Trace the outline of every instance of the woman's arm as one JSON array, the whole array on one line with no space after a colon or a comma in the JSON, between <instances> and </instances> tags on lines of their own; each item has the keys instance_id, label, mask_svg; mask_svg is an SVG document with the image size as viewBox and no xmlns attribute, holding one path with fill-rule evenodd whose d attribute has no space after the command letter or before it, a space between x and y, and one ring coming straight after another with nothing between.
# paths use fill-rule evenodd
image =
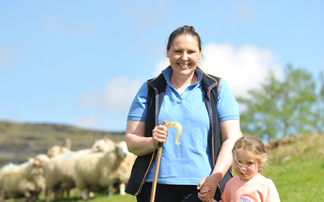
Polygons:
<instances>
[{"instance_id":1,"label":"woman's arm","mask_svg":"<svg viewBox=\"0 0 324 202\"><path fill-rule=\"evenodd\" d=\"M199 189L203 186L205 182L211 185L212 187L212 191L205 193L199 193L199 198L203 201L208 201L212 198L214 197L218 183L223 177L226 173L232 163L232 152L231 152L234 145L234 144L239 137L241 132L240 131L240 127L239 120L229 120L220 123L221 136L222 140L222 145L219 154L217 158L216 164L211 175L205 178L199 183L197 188Z\"/></svg>"},{"instance_id":2,"label":"woman's arm","mask_svg":"<svg viewBox=\"0 0 324 202\"><path fill-rule=\"evenodd\" d=\"M239 120L229 120L220 123L221 136L222 140L222 144L212 175L214 174L221 173L221 175L219 179L216 184L217 185L220 180L221 180L228 170L232 163L233 158L232 155L232 150L235 143L240 136L241 132L240 131L240 127Z\"/></svg>"},{"instance_id":3,"label":"woman's arm","mask_svg":"<svg viewBox=\"0 0 324 202\"><path fill-rule=\"evenodd\" d=\"M154 151L157 147L159 142L163 143L166 142L167 132L168 131L167 127L163 126L166 122L165 120L162 125L156 126L155 127L152 132L152 137L145 137L145 122L129 120L127 123L125 136L125 140L127 144L128 150L138 156L140 156L148 154Z\"/></svg>"}]
</instances>

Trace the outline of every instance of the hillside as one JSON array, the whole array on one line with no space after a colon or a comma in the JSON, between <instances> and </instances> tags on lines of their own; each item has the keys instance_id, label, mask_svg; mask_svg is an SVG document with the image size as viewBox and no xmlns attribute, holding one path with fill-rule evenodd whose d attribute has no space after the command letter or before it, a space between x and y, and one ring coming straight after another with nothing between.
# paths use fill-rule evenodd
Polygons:
<instances>
[{"instance_id":1,"label":"hillside","mask_svg":"<svg viewBox=\"0 0 324 202\"><path fill-rule=\"evenodd\" d=\"M24 162L30 157L36 156L37 154L46 153L48 148L54 145L64 146L66 138L71 140L71 150L77 150L91 147L95 140L106 137L115 141L119 141L124 139L124 133L112 132L93 131L65 125L51 124L35 124L27 123L25 124L0 121L0 167L9 162L18 163Z\"/></svg>"},{"instance_id":2,"label":"hillside","mask_svg":"<svg viewBox=\"0 0 324 202\"><path fill-rule=\"evenodd\" d=\"M269 150L268 154L269 160L269 166L264 169L264 175L272 179L276 185L282 202L305 201L320 202L324 201L324 183L323 179L324 171L324 133L320 134L301 134L283 138L273 142L276 146Z\"/></svg>"},{"instance_id":3,"label":"hillside","mask_svg":"<svg viewBox=\"0 0 324 202\"><path fill-rule=\"evenodd\" d=\"M323 179L324 171L324 134L299 134L294 136L284 137L278 140L272 140L267 144L268 154L268 166L263 169L264 176L272 179L276 185L282 201L286 202L301 201L309 201L320 202L324 201L324 183ZM72 142L72 150L76 150L90 147L96 139L107 137L116 141L124 140L124 133L115 133L85 130L78 128L64 125L48 124L23 124L7 122L0 122L0 167L8 162L12 162L17 163L25 161L29 157L33 157L37 154L46 152L48 148L54 145L64 145L65 139L70 138ZM122 196L116 194L111 198L107 198L106 194L99 194L94 198L90 200L93 202L108 201L106 202L115 201L132 202L136 201L135 197L130 195ZM71 192L71 196L63 201L82 201L80 193L76 188ZM40 200L37 201L43 202L45 196L41 195Z\"/></svg>"}]
</instances>

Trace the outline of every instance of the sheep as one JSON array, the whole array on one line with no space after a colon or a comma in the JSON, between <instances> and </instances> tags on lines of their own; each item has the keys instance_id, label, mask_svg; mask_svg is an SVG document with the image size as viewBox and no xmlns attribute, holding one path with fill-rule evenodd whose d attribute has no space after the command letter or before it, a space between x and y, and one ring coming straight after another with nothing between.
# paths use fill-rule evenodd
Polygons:
<instances>
[{"instance_id":1,"label":"sheep","mask_svg":"<svg viewBox=\"0 0 324 202\"><path fill-rule=\"evenodd\" d=\"M1 169L0 189L1 193L1 202L6 198L16 198L25 197L26 201L32 201L33 197L38 198L38 194L45 189L44 167L49 160L48 156L44 154L40 154L33 158L29 159L28 161L22 164L18 165L12 164L8 164Z\"/></svg>"},{"instance_id":2,"label":"sheep","mask_svg":"<svg viewBox=\"0 0 324 202\"><path fill-rule=\"evenodd\" d=\"M69 190L75 187L73 176L73 169L72 169L77 158L79 158L84 154L82 154L75 152L69 152L71 153L64 154L60 154L51 158L49 162L47 164L45 168L46 191L45 196L46 194L46 201L49 202L50 200L50 194L53 190L55 194L55 200L59 199L59 194L63 194L60 191L64 190L67 191L67 195L69 195Z\"/></svg>"},{"instance_id":3,"label":"sheep","mask_svg":"<svg viewBox=\"0 0 324 202\"><path fill-rule=\"evenodd\" d=\"M112 151L103 153L97 153L89 154L78 160L75 166L75 179L76 187L81 191L81 195L83 200L88 200L89 191L93 191L98 192L103 190L108 187L108 195L111 197L114 183L127 182L129 177L131 168L127 169L122 168L120 173L118 168L122 165L122 163L127 157L130 154L127 149L126 143L127 142L123 141L116 144L116 149ZM123 170L128 172L129 169L129 174L123 173ZM125 178L121 177L126 174ZM123 190L124 188L122 185L121 187Z\"/></svg>"},{"instance_id":4,"label":"sheep","mask_svg":"<svg viewBox=\"0 0 324 202\"><path fill-rule=\"evenodd\" d=\"M114 146L115 143L111 140L107 138L102 139L96 140L92 147L92 149L94 152L107 151ZM55 145L48 149L47 154L49 157L50 158L59 154L62 154L71 152L71 150L69 148Z\"/></svg>"},{"instance_id":5,"label":"sheep","mask_svg":"<svg viewBox=\"0 0 324 202\"><path fill-rule=\"evenodd\" d=\"M110 150L115 148L115 142L107 138L102 139L96 140L92 147L92 150L95 152L109 152Z\"/></svg>"},{"instance_id":6,"label":"sheep","mask_svg":"<svg viewBox=\"0 0 324 202\"><path fill-rule=\"evenodd\" d=\"M2 199L2 188L1 183L2 185L1 181L3 177L4 176L9 173L18 166L17 164L9 163L7 164L0 169L0 199Z\"/></svg>"},{"instance_id":7,"label":"sheep","mask_svg":"<svg viewBox=\"0 0 324 202\"><path fill-rule=\"evenodd\" d=\"M47 154L49 158L53 158L52 157L57 155L60 154L72 152L66 147L65 147L54 145L54 146L48 149Z\"/></svg>"},{"instance_id":8,"label":"sheep","mask_svg":"<svg viewBox=\"0 0 324 202\"><path fill-rule=\"evenodd\" d=\"M14 164L10 162L10 163L7 164L0 169L0 182L2 178L2 177L18 166L17 164Z\"/></svg>"},{"instance_id":9,"label":"sheep","mask_svg":"<svg viewBox=\"0 0 324 202\"><path fill-rule=\"evenodd\" d=\"M69 190L75 187L74 174L74 167L77 160L90 153L111 151L111 146L114 142L108 139L103 140L97 140L93 145L91 149L87 149L79 150L75 152L72 152L64 154L60 154L50 159L45 168L46 190L46 201L49 202L50 200L50 196L51 192L54 192L55 200L63 196L63 191L67 191L67 196L69 196Z\"/></svg>"},{"instance_id":10,"label":"sheep","mask_svg":"<svg viewBox=\"0 0 324 202\"><path fill-rule=\"evenodd\" d=\"M119 194L121 195L125 195L125 190L127 182L128 183L133 165L135 161L137 156L136 157L133 153L129 153L126 158L122 161L120 165L116 170L116 171L115 175L118 176L117 184L119 185Z\"/></svg>"}]
</instances>

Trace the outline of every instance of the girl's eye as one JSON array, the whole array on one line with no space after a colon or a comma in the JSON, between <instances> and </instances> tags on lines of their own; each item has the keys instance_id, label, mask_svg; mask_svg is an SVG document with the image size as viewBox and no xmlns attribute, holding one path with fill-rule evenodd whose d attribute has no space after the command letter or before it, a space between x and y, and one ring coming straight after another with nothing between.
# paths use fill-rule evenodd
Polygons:
<instances>
[{"instance_id":1,"label":"girl's eye","mask_svg":"<svg viewBox=\"0 0 324 202\"><path fill-rule=\"evenodd\" d=\"M251 162L248 162L248 165L253 165L255 163Z\"/></svg>"}]
</instances>

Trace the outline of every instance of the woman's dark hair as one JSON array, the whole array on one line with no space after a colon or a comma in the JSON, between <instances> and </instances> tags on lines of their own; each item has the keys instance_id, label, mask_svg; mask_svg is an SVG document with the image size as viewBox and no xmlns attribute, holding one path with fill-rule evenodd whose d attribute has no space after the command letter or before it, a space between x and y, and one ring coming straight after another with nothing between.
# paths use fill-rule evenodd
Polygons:
<instances>
[{"instance_id":1,"label":"woman's dark hair","mask_svg":"<svg viewBox=\"0 0 324 202\"><path fill-rule=\"evenodd\" d=\"M182 27L180 27L175 30L170 34L167 45L167 50L170 50L171 47L173 42L176 37L181 35L184 34L190 35L196 37L197 37L199 50L201 50L201 48L202 44L201 39L199 35L195 30L193 26L189 26L185 25Z\"/></svg>"}]
</instances>

